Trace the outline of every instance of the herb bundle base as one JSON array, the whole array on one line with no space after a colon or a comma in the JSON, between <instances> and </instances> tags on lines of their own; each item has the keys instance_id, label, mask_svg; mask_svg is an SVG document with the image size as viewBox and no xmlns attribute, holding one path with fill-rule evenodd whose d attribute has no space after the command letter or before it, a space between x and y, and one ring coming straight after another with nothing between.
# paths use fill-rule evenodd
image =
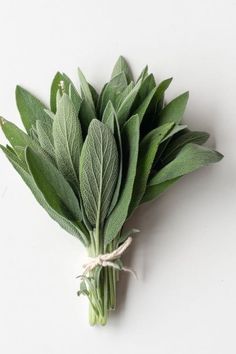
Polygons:
<instances>
[{"instance_id":1,"label":"herb bundle base","mask_svg":"<svg viewBox=\"0 0 236 354\"><path fill-rule=\"evenodd\" d=\"M88 250L91 262L80 277L80 288L77 295L86 295L90 303L89 316L90 324L106 325L110 309L114 310L116 306L116 288L120 272L126 270L121 259L122 254L131 243L131 235L138 230L124 230L125 222L140 204L157 198L183 176L204 166L221 160L222 155L218 152L203 146L210 135L200 131L191 131L182 121L188 98L188 91L182 94L167 104L164 99L165 92L173 79L168 79L157 84L153 74L148 74L148 67L144 68L137 80L134 80L129 67L124 58L120 56L115 65L110 79L98 94L79 69L80 93L66 74L58 72L53 79L50 95L50 108L19 85L16 89L16 101L25 131L1 117L1 127L10 145L0 146L8 159L30 189L39 203L56 222L69 233L78 238Z\"/></svg>"}]
</instances>

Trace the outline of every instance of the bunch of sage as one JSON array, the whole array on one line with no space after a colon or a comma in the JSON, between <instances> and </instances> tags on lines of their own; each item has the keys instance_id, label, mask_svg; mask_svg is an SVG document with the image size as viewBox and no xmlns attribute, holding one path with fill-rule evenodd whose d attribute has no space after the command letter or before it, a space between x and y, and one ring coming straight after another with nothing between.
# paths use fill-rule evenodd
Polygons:
<instances>
[{"instance_id":1,"label":"bunch of sage","mask_svg":"<svg viewBox=\"0 0 236 354\"><path fill-rule=\"evenodd\" d=\"M1 117L1 127L10 144L0 147L41 205L56 222L69 233L77 237L89 251L90 262L82 275L78 295L87 295L90 305L89 318L91 324L106 324L109 311L116 307L116 288L119 272L127 269L122 265L121 256L130 241L130 235L137 230L123 231L126 220L140 204L155 199L183 176L207 164L217 162L223 157L220 153L203 146L209 136L206 132L188 130L187 126L181 123L188 98L188 92L182 94L166 105L163 95L173 79L168 79L157 84L153 75L148 73L148 67L145 67L135 82L124 57L120 57L116 63L109 81L104 86L99 95L79 69L80 94L69 78L63 73L57 73L53 79L50 95L50 109L21 86L16 87L16 102L26 133L13 124Z\"/></svg>"}]
</instances>

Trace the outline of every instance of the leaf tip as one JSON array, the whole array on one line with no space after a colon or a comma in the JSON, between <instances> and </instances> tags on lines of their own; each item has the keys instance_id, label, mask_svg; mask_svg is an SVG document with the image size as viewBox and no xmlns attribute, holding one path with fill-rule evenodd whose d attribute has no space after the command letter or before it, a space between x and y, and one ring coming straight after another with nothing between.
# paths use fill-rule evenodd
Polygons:
<instances>
[{"instance_id":1,"label":"leaf tip","mask_svg":"<svg viewBox=\"0 0 236 354\"><path fill-rule=\"evenodd\" d=\"M2 117L0 115L0 126L3 127L3 126L6 122L6 120Z\"/></svg>"}]
</instances>

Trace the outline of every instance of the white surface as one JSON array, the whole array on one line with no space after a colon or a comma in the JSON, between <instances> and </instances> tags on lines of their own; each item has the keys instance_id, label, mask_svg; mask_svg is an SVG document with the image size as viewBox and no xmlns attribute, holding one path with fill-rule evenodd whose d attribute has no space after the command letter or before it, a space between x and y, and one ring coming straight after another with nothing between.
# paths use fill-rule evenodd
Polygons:
<instances>
[{"instance_id":1,"label":"white surface","mask_svg":"<svg viewBox=\"0 0 236 354\"><path fill-rule=\"evenodd\" d=\"M98 89L109 76L113 65L119 54L125 55L137 75L147 62L159 80L173 76L175 80L168 92L169 99L186 90L190 89L190 99L185 118L190 127L212 133L210 144L226 155L220 164L204 169L185 178L157 201L142 208L130 223L141 230L126 261L139 272L140 281L136 281L123 274L119 292L121 303L106 328L89 328L87 321L87 301L76 297L78 283L75 277L79 272L84 250L78 241L60 229L37 204L27 188L2 154L0 156L0 200L1 226L0 249L0 352L6 354L105 354L109 353L152 354L236 354L235 332L236 318L236 226L235 222L236 172L236 27L235 20L236 2L231 0L215 0L193 1L187 0L101 1L31 1L2 1L0 24L1 61L0 70L0 113L20 125L14 98L14 87L19 83L46 100L48 96L51 78L58 69L75 78L78 64Z\"/></svg>"}]
</instances>

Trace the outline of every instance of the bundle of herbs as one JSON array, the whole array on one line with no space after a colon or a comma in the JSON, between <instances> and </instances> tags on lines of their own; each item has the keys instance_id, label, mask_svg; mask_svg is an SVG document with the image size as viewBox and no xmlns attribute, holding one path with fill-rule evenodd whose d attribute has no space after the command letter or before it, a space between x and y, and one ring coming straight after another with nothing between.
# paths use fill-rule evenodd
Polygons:
<instances>
[{"instance_id":1,"label":"bundle of herbs","mask_svg":"<svg viewBox=\"0 0 236 354\"><path fill-rule=\"evenodd\" d=\"M131 243L131 234L137 230L123 231L125 222L140 204L152 200L157 197L183 176L201 167L221 160L222 155L214 150L202 146L210 136L205 132L189 130L187 126L181 123L188 99L188 92L182 94L166 105L163 95L173 79L165 80L158 84L146 66L135 82L125 59L120 57L114 67L110 81L106 83L99 95L79 69L80 94L70 79L63 73L57 73L52 82L50 100L50 109L22 87L16 86L16 102L26 133L13 124L1 117L1 127L10 144L5 147L1 145L2 150L44 209L65 230L79 239L87 249L90 258L81 276L79 295L87 296L90 304L89 319L91 324L106 324L109 312L116 307L116 288L120 270L129 270L122 265L121 255Z\"/></svg>"}]
</instances>

